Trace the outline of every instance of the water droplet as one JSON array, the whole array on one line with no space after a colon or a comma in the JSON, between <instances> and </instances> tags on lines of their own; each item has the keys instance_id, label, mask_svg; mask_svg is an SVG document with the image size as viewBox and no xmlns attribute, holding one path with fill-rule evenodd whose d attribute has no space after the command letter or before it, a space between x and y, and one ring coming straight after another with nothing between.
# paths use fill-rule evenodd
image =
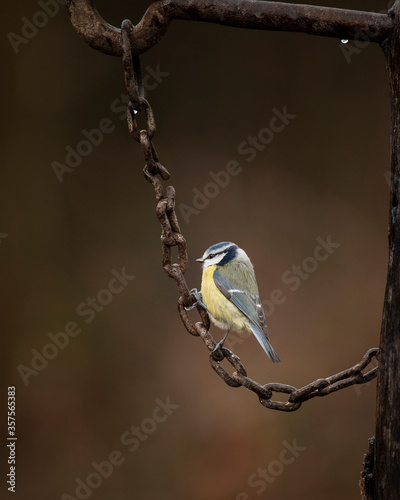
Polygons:
<instances>
[{"instance_id":1,"label":"water droplet","mask_svg":"<svg viewBox=\"0 0 400 500\"><path fill-rule=\"evenodd\" d=\"M342 38L341 43L346 44L348 43L348 39L343 39Z\"/></svg>"}]
</instances>

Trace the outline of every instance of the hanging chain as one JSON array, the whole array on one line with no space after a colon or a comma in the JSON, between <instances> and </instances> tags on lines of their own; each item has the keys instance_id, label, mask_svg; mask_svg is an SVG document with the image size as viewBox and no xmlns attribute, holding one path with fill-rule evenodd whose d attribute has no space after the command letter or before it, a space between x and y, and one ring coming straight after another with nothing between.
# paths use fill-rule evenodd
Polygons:
<instances>
[{"instance_id":1,"label":"hanging chain","mask_svg":"<svg viewBox=\"0 0 400 500\"><path fill-rule=\"evenodd\" d=\"M122 57L126 86L129 98L127 117L129 131L133 138L141 144L145 159L144 176L153 186L156 197L156 213L162 229L161 239L162 245L162 265L167 274L176 281L179 291L178 310L184 326L191 335L200 336L210 352L209 360L212 367L228 386L235 387L246 387L257 395L262 405L268 408L283 411L296 411L302 403L317 396L321 397L355 384L363 384L377 377L378 366L364 374L363 370L369 365L378 352L377 348L369 349L360 362L351 368L326 378L319 379L299 389L289 385L277 383L260 384L247 377L247 372L239 357L225 347L212 354L217 344L209 332L210 320L206 311L200 305L196 305L201 321L194 324L190 318L187 309L197 302L188 287L184 275L188 267L187 245L180 228L175 210L175 188L169 185L164 192L161 180L168 180L170 176L169 172L160 162L152 141L156 131L154 115L151 107L144 94L139 56L133 55L132 22L124 19L121 28L123 56ZM286 402L272 400L274 392L290 394ZM139 130L136 116L143 112L147 128ZM236 371L230 376L221 363L225 358ZM178 256L178 263L172 263L172 248L177 246Z\"/></svg>"}]
</instances>

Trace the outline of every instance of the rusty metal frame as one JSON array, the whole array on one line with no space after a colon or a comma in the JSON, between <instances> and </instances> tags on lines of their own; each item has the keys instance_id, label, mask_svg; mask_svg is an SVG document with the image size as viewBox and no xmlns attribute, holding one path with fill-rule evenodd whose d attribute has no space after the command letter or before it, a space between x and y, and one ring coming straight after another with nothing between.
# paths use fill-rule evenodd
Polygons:
<instances>
[{"instance_id":1,"label":"rusty metal frame","mask_svg":"<svg viewBox=\"0 0 400 500\"><path fill-rule=\"evenodd\" d=\"M227 26L263 30L299 32L315 35L345 39L356 39L362 34L366 35L369 41L381 43L390 34L393 24L391 15L342 9L278 2L243 0L159 0L151 3L140 22L133 29L132 34L134 55L144 53L156 44L166 32L170 22L174 20L185 20L215 23ZM122 57L121 30L107 23L97 11L94 0L68 0L67 5L71 20L75 29L91 47L109 55Z\"/></svg>"},{"instance_id":2,"label":"rusty metal frame","mask_svg":"<svg viewBox=\"0 0 400 500\"><path fill-rule=\"evenodd\" d=\"M145 175L156 191L157 215L163 229L163 268L176 281L180 290L179 311L188 332L201 337L211 352L216 345L208 331L209 320L203 309L199 311L202 321L192 325L185 308L193 302L183 275L187 266L186 242L180 231L174 208L175 193L173 186L168 186L165 197L159 176L165 180L170 176L161 164L151 140L155 130L154 118L149 104L135 88L140 82L135 80L139 54L146 52L163 37L172 19L209 22L235 27L265 30L299 32L314 35L379 43L385 56L389 79L391 102L391 186L389 216L389 256L387 281L383 312L379 355L379 369L374 369L365 374L361 373L378 351L372 348L356 366L326 379L320 379L300 389L280 384L261 386L247 377L245 369L237 356L224 347L220 353L221 359L210 356L211 365L226 383L234 387L243 386L255 392L260 397L260 402L269 408L282 410L283 403L271 401L272 391L290 393L286 411L296 410L302 402L317 396L322 396L353 384L364 383L378 375L376 434L375 441L371 438L361 482L363 500L399 500L400 493L400 245L400 0L385 14L277 2L245 0L158 0L151 4L138 24L134 26L126 22L122 26L126 33L107 23L97 11L93 0L67 0L68 11L75 29L91 47L109 55L123 57L126 83L130 101L128 108L128 123L132 136L142 144L146 160ZM146 113L147 129L139 131L136 124L135 113L142 110ZM231 378L219 363L224 357L237 370ZM179 264L171 262L171 249L174 245L178 247Z\"/></svg>"}]
</instances>

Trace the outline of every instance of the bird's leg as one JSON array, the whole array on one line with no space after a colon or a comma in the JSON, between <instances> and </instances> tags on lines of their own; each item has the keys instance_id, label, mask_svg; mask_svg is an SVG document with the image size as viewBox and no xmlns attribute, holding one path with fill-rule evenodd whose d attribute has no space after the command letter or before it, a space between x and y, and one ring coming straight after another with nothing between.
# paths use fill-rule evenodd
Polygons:
<instances>
[{"instance_id":1,"label":"bird's leg","mask_svg":"<svg viewBox=\"0 0 400 500\"><path fill-rule=\"evenodd\" d=\"M223 357L222 350L223 345L230 331L229 329L228 329L224 337L221 341L217 343L216 347L211 351L210 355L219 361L222 361Z\"/></svg>"},{"instance_id":2,"label":"bird's leg","mask_svg":"<svg viewBox=\"0 0 400 500\"><path fill-rule=\"evenodd\" d=\"M198 292L196 288L195 288L191 290L191 294L196 298L196 302L193 305L189 307L185 307L185 310L189 311L193 309L198 305L200 306L208 312L208 310L202 300L202 296L201 292Z\"/></svg>"}]
</instances>

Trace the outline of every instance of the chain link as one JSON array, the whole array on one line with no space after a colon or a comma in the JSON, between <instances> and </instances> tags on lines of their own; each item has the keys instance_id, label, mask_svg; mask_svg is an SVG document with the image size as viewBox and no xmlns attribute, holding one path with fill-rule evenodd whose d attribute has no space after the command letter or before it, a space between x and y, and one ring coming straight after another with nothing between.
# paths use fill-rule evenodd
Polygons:
<instances>
[{"instance_id":1,"label":"chain link","mask_svg":"<svg viewBox=\"0 0 400 500\"><path fill-rule=\"evenodd\" d=\"M377 377L377 366L364 374L363 370L369 365L372 359L378 352L377 348L369 349L360 362L351 368L329 377L317 380L299 389L289 385L277 383L260 384L249 378L245 368L238 356L225 347L213 353L216 343L209 331L210 321L207 313L200 305L196 305L201 321L193 323L189 316L187 309L198 301L188 288L184 275L188 267L187 243L181 232L175 209L175 190L173 186L169 186L164 190L161 180L168 180L170 176L169 172L160 162L152 141L156 131L154 115L151 107L145 96L142 81L140 61L134 50L132 36L132 21L124 20L121 27L122 44L123 52L122 57L126 86L129 98L127 117L129 131L133 138L142 145L145 160L144 175L147 181L152 184L156 197L156 214L161 226L162 265L166 273L176 281L180 295L178 302L178 310L182 321L186 329L191 335L200 337L210 352L210 365L226 384L232 387L244 387L255 393L259 398L261 404L267 408L282 411L294 411L300 408L302 403L317 396L322 397L355 384L363 384ZM139 131L136 117L137 113L144 113L146 128ZM273 393L283 393L289 395L286 402L272 400ZM236 370L231 376L221 364L224 359ZM178 262L173 264L171 250L177 246Z\"/></svg>"}]
</instances>

